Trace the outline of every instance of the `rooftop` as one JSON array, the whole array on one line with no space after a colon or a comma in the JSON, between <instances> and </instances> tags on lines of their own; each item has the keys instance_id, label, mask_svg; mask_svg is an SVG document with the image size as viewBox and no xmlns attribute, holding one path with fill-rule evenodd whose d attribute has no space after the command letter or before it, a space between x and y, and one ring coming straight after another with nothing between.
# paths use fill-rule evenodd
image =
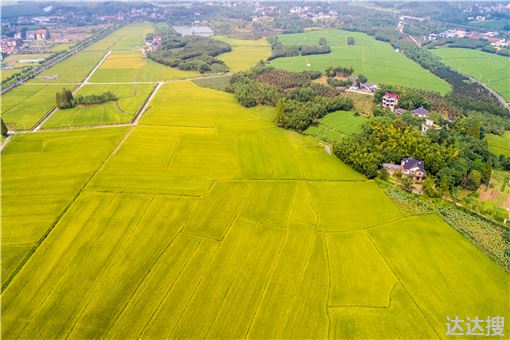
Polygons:
<instances>
[{"instance_id":1,"label":"rooftop","mask_svg":"<svg viewBox=\"0 0 510 340\"><path fill-rule=\"evenodd\" d=\"M418 160L412 157L408 157L410 158L403 158L402 161L402 168L405 170L410 170L416 168L417 168L423 171L425 170L424 167L424 162L420 160Z\"/></svg>"}]
</instances>

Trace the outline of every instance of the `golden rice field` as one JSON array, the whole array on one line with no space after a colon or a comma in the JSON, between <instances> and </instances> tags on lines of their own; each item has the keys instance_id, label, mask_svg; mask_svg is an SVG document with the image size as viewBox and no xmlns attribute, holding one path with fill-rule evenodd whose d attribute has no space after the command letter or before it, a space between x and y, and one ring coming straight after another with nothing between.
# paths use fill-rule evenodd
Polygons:
<instances>
[{"instance_id":1,"label":"golden rice field","mask_svg":"<svg viewBox=\"0 0 510 340\"><path fill-rule=\"evenodd\" d=\"M219 55L218 59L224 61L229 68L231 72L236 72L245 71L256 65L260 61L266 60L271 54L271 48L266 38L264 38L257 40L245 40L229 38L224 36L218 36L213 38L227 43L231 46L232 51Z\"/></svg>"},{"instance_id":2,"label":"golden rice field","mask_svg":"<svg viewBox=\"0 0 510 340\"><path fill-rule=\"evenodd\" d=\"M154 88L154 84L116 84L98 85L90 84L84 86L77 91L76 96L81 95L85 96L89 95L98 94L109 91L117 96L118 100L95 105L79 106L69 109L55 111L49 119L43 126L43 128L53 128L118 124L130 122L133 118L141 109L146 99Z\"/></svg>"},{"instance_id":3,"label":"golden rice field","mask_svg":"<svg viewBox=\"0 0 510 340\"><path fill-rule=\"evenodd\" d=\"M33 338L300 338L445 338L447 316L508 316L508 274L436 215L404 216L375 183L369 180L324 151L316 139L274 127L272 108L259 107L247 109L238 105L232 95L183 81L163 84L137 127L42 132L16 135L3 151L2 316L2 337L6 339Z\"/></svg>"}]
</instances>

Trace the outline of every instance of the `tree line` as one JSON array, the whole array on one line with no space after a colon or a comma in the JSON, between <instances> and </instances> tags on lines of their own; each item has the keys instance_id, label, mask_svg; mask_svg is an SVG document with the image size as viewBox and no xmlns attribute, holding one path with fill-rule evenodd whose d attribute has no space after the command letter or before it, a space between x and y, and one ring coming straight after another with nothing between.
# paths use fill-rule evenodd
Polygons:
<instances>
[{"instance_id":1,"label":"tree line","mask_svg":"<svg viewBox=\"0 0 510 340\"><path fill-rule=\"evenodd\" d=\"M72 91L64 88L61 92L56 92L56 106L60 109L66 109L73 108L78 105L92 105L101 104L110 101L117 101L118 97L110 91L107 91L97 95L95 94L85 96L81 95L73 96Z\"/></svg>"},{"instance_id":2,"label":"tree line","mask_svg":"<svg viewBox=\"0 0 510 340\"><path fill-rule=\"evenodd\" d=\"M318 54L327 54L331 52L331 50L325 38L320 38L318 45L284 45L279 41L277 36L272 36L267 38L271 46L272 54L268 58L268 60L272 60L277 58L286 57L311 55Z\"/></svg>"}]
</instances>

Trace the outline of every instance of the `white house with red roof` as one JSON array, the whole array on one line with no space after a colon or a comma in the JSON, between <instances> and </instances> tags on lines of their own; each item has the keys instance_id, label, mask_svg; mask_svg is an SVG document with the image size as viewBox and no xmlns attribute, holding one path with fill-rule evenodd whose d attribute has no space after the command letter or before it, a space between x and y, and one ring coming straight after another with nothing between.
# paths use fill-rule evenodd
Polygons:
<instances>
[{"instance_id":1,"label":"white house with red roof","mask_svg":"<svg viewBox=\"0 0 510 340\"><path fill-rule=\"evenodd\" d=\"M391 93L387 93L383 96L382 103L382 107L384 108L389 107L392 112L396 109L395 108L398 104L399 95L397 94Z\"/></svg>"}]
</instances>

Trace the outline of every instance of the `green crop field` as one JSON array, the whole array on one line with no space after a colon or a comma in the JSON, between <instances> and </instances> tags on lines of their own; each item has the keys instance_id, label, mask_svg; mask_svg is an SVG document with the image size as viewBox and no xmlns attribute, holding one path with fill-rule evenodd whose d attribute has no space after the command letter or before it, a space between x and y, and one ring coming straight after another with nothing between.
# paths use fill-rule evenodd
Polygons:
<instances>
[{"instance_id":1,"label":"green crop field","mask_svg":"<svg viewBox=\"0 0 510 340\"><path fill-rule=\"evenodd\" d=\"M99 125L121 123L128 123L141 108L145 100L149 95L154 87L154 84L126 84L104 85L92 85L88 84L81 88L75 95L87 95L98 94L109 91L115 94L119 99L115 102L109 102L97 105L83 106L79 106L71 109L59 110L55 111L49 120L44 124L43 128Z\"/></svg>"},{"instance_id":2,"label":"green crop field","mask_svg":"<svg viewBox=\"0 0 510 340\"><path fill-rule=\"evenodd\" d=\"M439 56L446 65L456 69L460 72L470 76L476 79L490 87L500 94L507 102L510 102L510 75L509 71L510 65L510 58L503 56L494 54L472 49L458 48L441 48L432 50L435 55Z\"/></svg>"},{"instance_id":3,"label":"green crop field","mask_svg":"<svg viewBox=\"0 0 510 340\"><path fill-rule=\"evenodd\" d=\"M1 96L1 105L2 117L11 130L24 130L32 128L39 120L55 106L55 93L61 90L62 85L49 85L43 84L39 85L31 84L24 84L13 89Z\"/></svg>"},{"instance_id":4,"label":"green crop field","mask_svg":"<svg viewBox=\"0 0 510 340\"><path fill-rule=\"evenodd\" d=\"M510 156L510 131L506 131L502 136L500 136L493 134L488 134L487 137L487 141L489 146L489 150L497 155L501 155Z\"/></svg>"},{"instance_id":5,"label":"green crop field","mask_svg":"<svg viewBox=\"0 0 510 340\"><path fill-rule=\"evenodd\" d=\"M284 45L317 45L321 37L325 38L331 48L331 54L314 55L280 58L271 61L269 65L292 71L316 70L323 71L329 66L353 67L355 74L365 74L370 82L382 84L391 84L434 91L446 94L450 89L449 84L431 73L396 51L387 43L379 41L363 33L345 31L341 30L327 29L295 34L285 34L277 36ZM347 37L355 37L355 45L347 46Z\"/></svg>"},{"instance_id":6,"label":"green crop field","mask_svg":"<svg viewBox=\"0 0 510 340\"><path fill-rule=\"evenodd\" d=\"M343 137L348 136L361 131L361 127L367 120L367 118L359 115L355 116L353 112L349 111L338 111L329 114L318 120L318 124L310 127L304 132L306 134L321 138L330 142L334 142Z\"/></svg>"},{"instance_id":7,"label":"green crop field","mask_svg":"<svg viewBox=\"0 0 510 340\"><path fill-rule=\"evenodd\" d=\"M269 107L242 108L229 93L197 86L189 80L162 85L137 127L45 132L17 135L4 151L3 201L2 218L8 222L2 235L4 284L2 295L2 337L6 339L29 338L229 338L445 338L447 316L473 317L508 316L508 274L461 235L435 215L404 216L380 187L327 153L317 139L274 127L274 109ZM357 130L350 118L336 121L346 134Z\"/></svg>"},{"instance_id":8,"label":"green crop field","mask_svg":"<svg viewBox=\"0 0 510 340\"><path fill-rule=\"evenodd\" d=\"M236 72L248 70L255 65L261 60L266 60L271 54L271 48L266 38L264 38L257 40L248 40L234 39L222 36L214 37L214 38L225 42L231 45L232 51L227 53L221 54L218 58L226 63L231 72Z\"/></svg>"},{"instance_id":9,"label":"green crop field","mask_svg":"<svg viewBox=\"0 0 510 340\"><path fill-rule=\"evenodd\" d=\"M84 80L85 78L102 58L104 56L104 52L98 51L86 51L84 50L44 71L31 80L31 82L44 83L50 83L54 82L61 83L65 82L72 83L78 83Z\"/></svg>"}]
</instances>

